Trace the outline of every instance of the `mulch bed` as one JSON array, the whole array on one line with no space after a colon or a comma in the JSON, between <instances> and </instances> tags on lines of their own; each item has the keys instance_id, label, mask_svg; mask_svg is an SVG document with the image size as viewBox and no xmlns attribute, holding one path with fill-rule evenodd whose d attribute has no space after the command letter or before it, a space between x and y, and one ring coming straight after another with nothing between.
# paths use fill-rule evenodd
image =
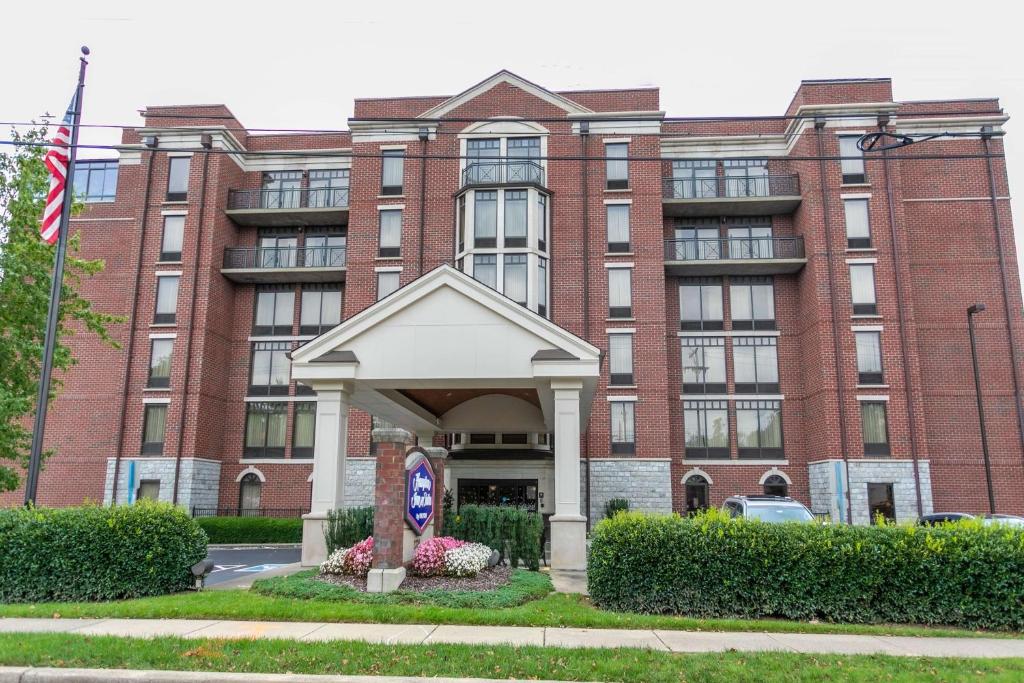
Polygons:
<instances>
[{"instance_id":1,"label":"mulch bed","mask_svg":"<svg viewBox=\"0 0 1024 683\"><path fill-rule=\"evenodd\" d=\"M408 574L398 590L412 592L421 592L437 590L454 591L490 591L507 584L510 578L512 569L508 566L500 565L495 567L482 570L474 577L450 577L446 576L430 577L421 577ZM366 578L340 575L317 575L317 580L337 585L348 586L362 592L366 592Z\"/></svg>"}]
</instances>

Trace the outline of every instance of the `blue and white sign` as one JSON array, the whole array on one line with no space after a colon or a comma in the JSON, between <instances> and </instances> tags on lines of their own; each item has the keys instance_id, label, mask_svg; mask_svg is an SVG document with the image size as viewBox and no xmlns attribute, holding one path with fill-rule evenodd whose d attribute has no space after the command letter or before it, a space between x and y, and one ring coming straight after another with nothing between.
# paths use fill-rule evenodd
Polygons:
<instances>
[{"instance_id":1,"label":"blue and white sign","mask_svg":"<svg viewBox=\"0 0 1024 683\"><path fill-rule=\"evenodd\" d=\"M406 502L406 520L410 527L417 535L421 535L432 520L434 515L434 500L435 480L433 471L428 459L421 455L407 471Z\"/></svg>"}]
</instances>

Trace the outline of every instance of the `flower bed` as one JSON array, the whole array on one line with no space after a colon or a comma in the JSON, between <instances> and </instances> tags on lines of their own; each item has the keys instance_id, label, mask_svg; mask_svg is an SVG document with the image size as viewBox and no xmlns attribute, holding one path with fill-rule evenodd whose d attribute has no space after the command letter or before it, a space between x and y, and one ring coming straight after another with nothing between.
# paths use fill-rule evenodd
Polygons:
<instances>
[{"instance_id":1,"label":"flower bed","mask_svg":"<svg viewBox=\"0 0 1024 683\"><path fill-rule=\"evenodd\" d=\"M411 569L414 574L425 577L442 576L468 577L473 576L488 566L494 551L486 545L468 542L449 537L435 537L421 542L415 553Z\"/></svg>"},{"instance_id":2,"label":"flower bed","mask_svg":"<svg viewBox=\"0 0 1024 683\"><path fill-rule=\"evenodd\" d=\"M320 573L326 575L344 575L366 577L372 562L374 544L374 540L372 536L348 548L336 550L321 564Z\"/></svg>"}]
</instances>

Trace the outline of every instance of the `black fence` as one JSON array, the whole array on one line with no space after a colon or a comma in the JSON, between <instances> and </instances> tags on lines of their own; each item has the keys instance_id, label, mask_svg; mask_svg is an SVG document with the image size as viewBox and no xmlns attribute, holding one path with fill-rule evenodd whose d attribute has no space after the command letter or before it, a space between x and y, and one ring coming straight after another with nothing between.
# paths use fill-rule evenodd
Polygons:
<instances>
[{"instance_id":1,"label":"black fence","mask_svg":"<svg viewBox=\"0 0 1024 683\"><path fill-rule=\"evenodd\" d=\"M672 177L663 179L663 196L667 199L701 199L800 196L800 184L798 175L761 175L759 176L722 176L678 178Z\"/></svg>"},{"instance_id":2,"label":"black fence","mask_svg":"<svg viewBox=\"0 0 1024 683\"><path fill-rule=\"evenodd\" d=\"M287 188L240 190L229 190L228 210L257 209L282 209L317 208L321 209L332 208L346 208L349 204L349 188Z\"/></svg>"},{"instance_id":3,"label":"black fence","mask_svg":"<svg viewBox=\"0 0 1024 683\"><path fill-rule=\"evenodd\" d=\"M218 517L222 516L239 517L264 517L287 518L297 518L309 512L309 508L211 508L193 507L191 511L193 517Z\"/></svg>"},{"instance_id":4,"label":"black fence","mask_svg":"<svg viewBox=\"0 0 1024 683\"><path fill-rule=\"evenodd\" d=\"M483 159L478 161L472 161L467 163L462 176L462 186L521 184L536 185L544 186L545 180L544 167L538 161L511 159Z\"/></svg>"},{"instance_id":5,"label":"black fence","mask_svg":"<svg viewBox=\"0 0 1024 683\"><path fill-rule=\"evenodd\" d=\"M224 252L223 267L227 269L246 269L313 268L342 268L346 266L347 250L346 246L290 246L288 247L227 247Z\"/></svg>"},{"instance_id":6,"label":"black fence","mask_svg":"<svg viewBox=\"0 0 1024 683\"><path fill-rule=\"evenodd\" d=\"M726 237L706 239L679 239L665 240L665 259L669 261L706 261L726 259L746 260L785 259L804 258L805 254L803 237Z\"/></svg>"}]
</instances>

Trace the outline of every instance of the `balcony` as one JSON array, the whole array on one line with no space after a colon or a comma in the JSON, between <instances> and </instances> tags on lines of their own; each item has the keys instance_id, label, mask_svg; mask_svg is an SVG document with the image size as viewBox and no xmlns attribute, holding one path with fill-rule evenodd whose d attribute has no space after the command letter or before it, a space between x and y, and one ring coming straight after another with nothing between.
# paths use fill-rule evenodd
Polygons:
<instances>
[{"instance_id":1,"label":"balcony","mask_svg":"<svg viewBox=\"0 0 1024 683\"><path fill-rule=\"evenodd\" d=\"M348 220L349 187L335 188L290 188L243 190L229 190L226 214L239 226L275 227L318 226L333 226L346 225Z\"/></svg>"},{"instance_id":2,"label":"balcony","mask_svg":"<svg viewBox=\"0 0 1024 683\"><path fill-rule=\"evenodd\" d=\"M529 185L540 187L545 187L545 171L540 162L526 159L485 159L468 161L462 173L461 188L514 185L522 186Z\"/></svg>"},{"instance_id":3,"label":"balcony","mask_svg":"<svg viewBox=\"0 0 1024 683\"><path fill-rule=\"evenodd\" d=\"M230 280L241 283L320 283L345 281L346 272L346 246L315 247L261 247L225 247L221 273Z\"/></svg>"},{"instance_id":4,"label":"balcony","mask_svg":"<svg viewBox=\"0 0 1024 683\"><path fill-rule=\"evenodd\" d=\"M749 238L683 239L666 240L664 245L666 270L668 274L680 276L730 275L764 275L787 274L798 272L806 263L803 237L754 237Z\"/></svg>"},{"instance_id":5,"label":"balcony","mask_svg":"<svg viewBox=\"0 0 1024 683\"><path fill-rule=\"evenodd\" d=\"M673 178L663 178L663 200L664 214L670 216L775 215L792 213L801 202L799 177L795 175L764 175L760 176L728 176Z\"/></svg>"}]
</instances>

